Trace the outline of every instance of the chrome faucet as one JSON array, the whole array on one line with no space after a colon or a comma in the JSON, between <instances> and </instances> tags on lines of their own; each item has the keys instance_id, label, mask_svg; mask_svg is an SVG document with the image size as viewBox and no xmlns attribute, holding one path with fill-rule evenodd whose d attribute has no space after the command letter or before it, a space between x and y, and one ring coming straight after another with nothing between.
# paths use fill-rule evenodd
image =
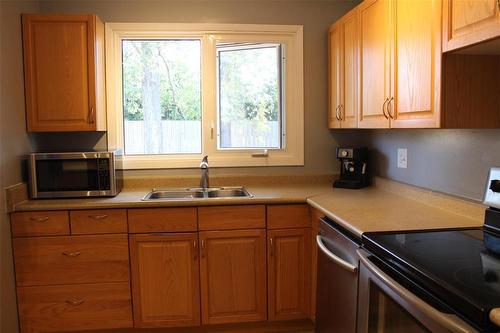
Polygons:
<instances>
[{"instance_id":1,"label":"chrome faucet","mask_svg":"<svg viewBox=\"0 0 500 333\"><path fill-rule=\"evenodd\" d=\"M204 156L200 164L201 174L200 188L201 187L205 192L209 187L209 171L208 156Z\"/></svg>"}]
</instances>

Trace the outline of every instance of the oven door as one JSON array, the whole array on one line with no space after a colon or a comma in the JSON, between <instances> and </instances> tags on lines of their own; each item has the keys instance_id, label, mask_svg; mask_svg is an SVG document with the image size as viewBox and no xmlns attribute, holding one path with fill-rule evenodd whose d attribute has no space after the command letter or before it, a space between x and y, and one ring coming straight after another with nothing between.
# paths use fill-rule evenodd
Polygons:
<instances>
[{"instance_id":1,"label":"oven door","mask_svg":"<svg viewBox=\"0 0 500 333\"><path fill-rule=\"evenodd\" d=\"M401 332L410 333L430 332L435 333L447 333L452 332L469 333L477 331L454 314L444 313L435 308L418 297L385 273L371 260L369 253L361 249L357 251L360 261L359 291L358 306L357 333L372 333L376 332L393 333Z\"/></svg>"}]
</instances>

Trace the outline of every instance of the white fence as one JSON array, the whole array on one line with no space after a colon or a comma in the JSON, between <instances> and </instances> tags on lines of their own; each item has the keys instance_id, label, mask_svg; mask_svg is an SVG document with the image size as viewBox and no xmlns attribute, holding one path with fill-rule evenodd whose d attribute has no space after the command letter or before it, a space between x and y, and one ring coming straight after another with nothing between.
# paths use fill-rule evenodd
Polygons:
<instances>
[{"instance_id":1,"label":"white fence","mask_svg":"<svg viewBox=\"0 0 500 333\"><path fill-rule=\"evenodd\" d=\"M222 124L221 137L221 147L279 147L280 137L280 129L277 121L258 122L244 121L234 121ZM176 121L162 120L161 153L201 153L201 121ZM125 120L125 148L126 154L143 154L148 151L145 146L145 130L143 121L131 121Z\"/></svg>"}]
</instances>

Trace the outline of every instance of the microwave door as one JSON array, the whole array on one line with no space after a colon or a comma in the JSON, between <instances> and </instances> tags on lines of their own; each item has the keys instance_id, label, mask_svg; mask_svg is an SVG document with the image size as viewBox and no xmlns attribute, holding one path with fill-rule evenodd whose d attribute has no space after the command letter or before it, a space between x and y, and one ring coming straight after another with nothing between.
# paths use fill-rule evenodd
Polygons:
<instances>
[{"instance_id":1,"label":"microwave door","mask_svg":"<svg viewBox=\"0 0 500 333\"><path fill-rule=\"evenodd\" d=\"M37 196L41 198L46 197L90 196L95 195L100 191L98 158L86 158L84 159L41 159L35 161L36 183L36 190Z\"/></svg>"},{"instance_id":2,"label":"microwave door","mask_svg":"<svg viewBox=\"0 0 500 333\"><path fill-rule=\"evenodd\" d=\"M363 250L357 250L360 261L359 293L358 304L358 316L357 333L370 333L379 332L390 333L394 332L417 333L425 332L440 333L472 333L477 331L457 316L452 314L442 312L427 303L400 284L384 272L369 258L369 254Z\"/></svg>"}]
</instances>

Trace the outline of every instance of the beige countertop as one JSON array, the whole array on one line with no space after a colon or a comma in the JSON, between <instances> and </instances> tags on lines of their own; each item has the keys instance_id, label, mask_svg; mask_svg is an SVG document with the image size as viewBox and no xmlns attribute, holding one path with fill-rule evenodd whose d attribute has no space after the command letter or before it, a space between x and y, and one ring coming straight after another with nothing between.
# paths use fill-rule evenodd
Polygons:
<instances>
[{"instance_id":1,"label":"beige countertop","mask_svg":"<svg viewBox=\"0 0 500 333\"><path fill-rule=\"evenodd\" d=\"M191 186L183 182L169 180L159 181L129 181L127 186L118 196L111 198L68 199L27 200L14 205L13 211L73 210L82 209L161 207L253 204L268 204L307 203L360 237L364 232L453 228L460 227L477 227L483 225L484 207L480 204L387 180L376 178L373 186L358 190L338 189L330 187L332 176L310 177L274 177L258 182L248 180L246 187L254 197L250 198L226 198L161 201L142 201L143 196L150 191L152 183L159 184L158 188ZM241 184L244 178L223 181L232 184Z\"/></svg>"},{"instance_id":2,"label":"beige countertop","mask_svg":"<svg viewBox=\"0 0 500 333\"><path fill-rule=\"evenodd\" d=\"M483 225L484 213L484 207L479 204L450 197L411 187L407 185L398 184L393 188L389 188L385 186L375 186L360 190L331 189L319 195L308 198L307 202L312 206L358 236L366 232L374 232L435 229L467 227L478 227Z\"/></svg>"},{"instance_id":3,"label":"beige countertop","mask_svg":"<svg viewBox=\"0 0 500 333\"><path fill-rule=\"evenodd\" d=\"M332 185L327 182L319 183L292 185L275 184L271 185L254 185L246 186L247 190L254 196L251 198L223 198L180 200L167 200L145 201L140 200L152 189L125 189L115 197L109 198L67 199L52 199L28 200L16 205L14 211L68 210L83 209L126 208L197 206L224 205L253 204L272 204L295 203L306 203L307 198L327 191Z\"/></svg>"}]
</instances>

